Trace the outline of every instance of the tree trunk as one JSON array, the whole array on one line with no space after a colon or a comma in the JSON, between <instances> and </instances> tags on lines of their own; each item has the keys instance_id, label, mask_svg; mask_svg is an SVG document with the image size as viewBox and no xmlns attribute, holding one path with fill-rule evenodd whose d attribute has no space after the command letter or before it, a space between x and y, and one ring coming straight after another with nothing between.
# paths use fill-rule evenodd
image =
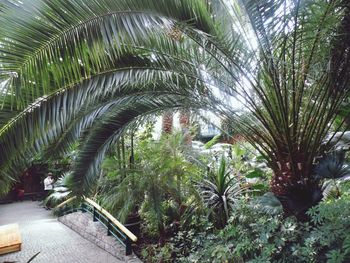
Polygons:
<instances>
[{"instance_id":1,"label":"tree trunk","mask_svg":"<svg viewBox=\"0 0 350 263\"><path fill-rule=\"evenodd\" d=\"M270 184L270 188L274 195L278 197L282 204L284 211L287 216L294 215L300 220L304 221L308 219L306 215L307 210L320 202L323 196L319 182L313 178L312 174L314 169L313 165L309 165L304 161L303 154L299 154L300 158L294 158L294 162L287 161L287 158L279 158L276 162L279 166L273 168L274 175Z\"/></svg>"},{"instance_id":2,"label":"tree trunk","mask_svg":"<svg viewBox=\"0 0 350 263\"><path fill-rule=\"evenodd\" d=\"M162 119L162 133L165 134L171 134L173 129L173 111L169 110L164 113Z\"/></svg>"},{"instance_id":3,"label":"tree trunk","mask_svg":"<svg viewBox=\"0 0 350 263\"><path fill-rule=\"evenodd\" d=\"M192 137L190 131L190 112L186 110L182 110L181 112L180 110L180 118L179 116L180 125L185 141L186 145L191 145L192 143Z\"/></svg>"}]
</instances>

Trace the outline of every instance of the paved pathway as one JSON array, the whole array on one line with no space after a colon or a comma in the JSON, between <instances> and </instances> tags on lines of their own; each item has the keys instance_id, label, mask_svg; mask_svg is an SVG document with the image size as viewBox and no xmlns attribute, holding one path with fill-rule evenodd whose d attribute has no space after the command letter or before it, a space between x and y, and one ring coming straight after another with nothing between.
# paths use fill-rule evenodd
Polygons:
<instances>
[{"instance_id":1,"label":"paved pathway","mask_svg":"<svg viewBox=\"0 0 350 263\"><path fill-rule=\"evenodd\" d=\"M41 207L38 202L24 201L4 205L0 205L0 226L5 224L18 223L22 239L22 251L0 256L0 263L9 262L26 263L34 254L41 252L31 263L106 263L115 263L122 262L107 252L98 247L69 228L57 221L57 219L51 215L51 211L48 211Z\"/></svg>"}]
</instances>

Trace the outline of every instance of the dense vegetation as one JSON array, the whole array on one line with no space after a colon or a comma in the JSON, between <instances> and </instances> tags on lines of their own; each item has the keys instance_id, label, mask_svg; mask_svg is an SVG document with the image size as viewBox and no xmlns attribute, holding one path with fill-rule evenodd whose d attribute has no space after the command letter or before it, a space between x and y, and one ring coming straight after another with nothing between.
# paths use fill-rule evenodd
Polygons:
<instances>
[{"instance_id":1,"label":"dense vegetation","mask_svg":"<svg viewBox=\"0 0 350 263\"><path fill-rule=\"evenodd\" d=\"M140 253L147 261L186 260L194 261L309 262L346 262L349 258L349 186L344 182L349 176L345 151L349 146L339 144L349 127L350 63L350 3L346 0L217 0L25 0L5 0L0 3L0 100L0 193L5 194L22 173L38 155L53 162L74 152L69 172L60 181L68 195L92 195L124 222L133 217L142 222L141 233L144 249ZM134 133L153 116L162 112L169 120L176 109L200 116L206 110L225 120L224 133L240 135L245 146L237 144L223 156L205 155L190 148L188 134L163 135L159 141L153 140L147 128L145 134Z\"/></svg>"},{"instance_id":2,"label":"dense vegetation","mask_svg":"<svg viewBox=\"0 0 350 263\"><path fill-rule=\"evenodd\" d=\"M142 132L124 136L121 144L115 145L104 160L102 167L102 175L93 194L99 202L137 234L139 241L134 247L135 252L146 262L347 262L350 257L350 211L348 206L350 199L350 169L344 152L328 155L319 162L315 169L315 176L322 179L323 201L306 212L307 218L301 221L294 216L286 216L280 201L268 190L272 172L266 165L266 161L246 141L229 146L210 142L197 150L187 144L181 132L165 134L158 140L152 139L150 126ZM64 178L69 189L69 173ZM59 197L56 192L53 197Z\"/></svg>"},{"instance_id":3,"label":"dense vegetation","mask_svg":"<svg viewBox=\"0 0 350 263\"><path fill-rule=\"evenodd\" d=\"M214 151L212 147L210 152L195 150L186 144L181 133L164 135L158 142L144 132L135 138L135 160L124 169L115 151L110 152L103 164L103 171L106 175L101 180L96 192L97 199L125 223L136 222L131 220L137 217L137 223L129 226L137 232L140 239L135 250L147 262L323 262L345 262L350 259L350 216L349 203L350 199L349 168L342 154L332 155L320 161L315 170L316 175L323 178L324 201L307 212L307 220L300 221L294 216L286 217L279 200L268 191L272 173L266 166L265 161L246 143L241 142L227 149L221 147L219 151ZM129 156L131 151L126 139L126 155Z\"/></svg>"}]
</instances>

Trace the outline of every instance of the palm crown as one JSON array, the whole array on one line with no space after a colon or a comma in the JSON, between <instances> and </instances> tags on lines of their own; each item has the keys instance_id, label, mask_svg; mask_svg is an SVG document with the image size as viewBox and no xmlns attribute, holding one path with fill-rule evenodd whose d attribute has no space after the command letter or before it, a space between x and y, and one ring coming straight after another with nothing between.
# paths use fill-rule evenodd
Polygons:
<instances>
[{"instance_id":1,"label":"palm crown","mask_svg":"<svg viewBox=\"0 0 350 263\"><path fill-rule=\"evenodd\" d=\"M72 170L77 194L86 192L94 182L100 162L109 146L129 127L141 121L144 116L172 108L206 109L232 121L238 132L265 156L274 172L271 184L272 191L279 196L287 195L295 187L314 188L313 171L315 158L331 146L323 141L329 131L344 129L344 125L333 126L340 107L349 94L350 41L347 29L350 25L350 4L343 0L315 1L287 0L231 0L212 1L208 0L56 0L14 1L6 0L0 6L0 68L1 89L0 136L0 180L5 192L34 154L44 149L56 155L66 152L74 141L79 140L79 154Z\"/></svg>"}]
</instances>

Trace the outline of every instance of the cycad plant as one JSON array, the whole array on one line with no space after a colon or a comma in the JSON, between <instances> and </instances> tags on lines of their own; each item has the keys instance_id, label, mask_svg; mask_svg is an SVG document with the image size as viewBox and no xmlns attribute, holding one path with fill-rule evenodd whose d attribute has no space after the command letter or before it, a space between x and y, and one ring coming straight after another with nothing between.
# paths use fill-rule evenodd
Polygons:
<instances>
[{"instance_id":1,"label":"cycad plant","mask_svg":"<svg viewBox=\"0 0 350 263\"><path fill-rule=\"evenodd\" d=\"M340 197L341 194L340 187L339 187L342 182L350 180L350 167L348 163L346 163L346 155L344 151L335 151L330 153L329 153L322 158L319 162L315 168L316 177L322 185L323 193L323 198L325 199L333 195L335 197Z\"/></svg>"},{"instance_id":2,"label":"cycad plant","mask_svg":"<svg viewBox=\"0 0 350 263\"><path fill-rule=\"evenodd\" d=\"M313 177L314 159L331 146L327 142L321 150L326 134L333 129L345 130L345 122L333 126L343 101L349 97L350 37L350 3L345 0L260 0L56 0L4 0L0 6L0 92L2 107L0 114L0 183L2 192L7 191L34 154L48 146L56 156L65 152L75 141L79 140L79 153L72 170L76 194L87 194L96 181L100 163L106 151L124 132L140 122L144 116L171 109L205 109L215 112L217 116L229 119L240 134L265 156L274 173L270 189L283 200L292 195L303 195L306 208L318 202L320 197L315 198L313 192L320 190ZM284 202L285 211L293 212L294 205Z\"/></svg>"}]
</instances>

